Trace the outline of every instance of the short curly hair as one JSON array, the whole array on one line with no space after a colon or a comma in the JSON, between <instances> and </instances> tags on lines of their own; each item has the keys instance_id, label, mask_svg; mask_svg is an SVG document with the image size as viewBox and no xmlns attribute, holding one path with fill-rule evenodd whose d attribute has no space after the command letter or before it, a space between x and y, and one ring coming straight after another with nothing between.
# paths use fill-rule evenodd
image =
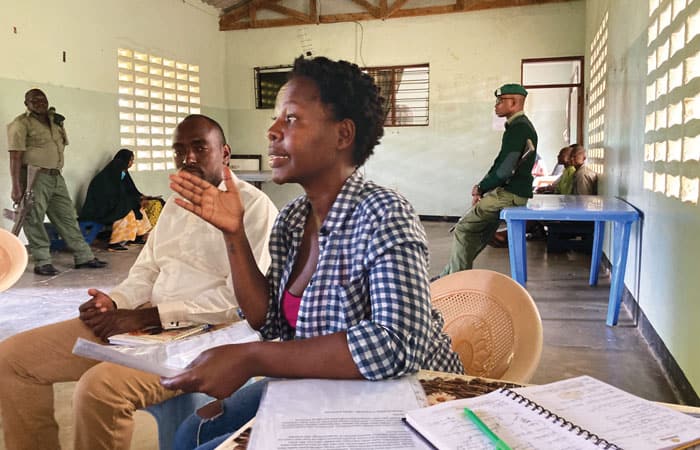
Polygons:
<instances>
[{"instance_id":1,"label":"short curly hair","mask_svg":"<svg viewBox=\"0 0 700 450\"><path fill-rule=\"evenodd\" d=\"M357 65L343 60L333 61L325 57L316 57L312 59L306 59L302 55L294 61L293 68L289 75L290 80L296 77L306 77L315 82L319 90L322 103L330 107L336 120L350 119L354 122L356 130L355 141L355 146L353 150L353 163L358 167L362 166L373 152L384 132L383 98L379 94L379 89L371 76L362 72Z\"/></svg>"}]
</instances>

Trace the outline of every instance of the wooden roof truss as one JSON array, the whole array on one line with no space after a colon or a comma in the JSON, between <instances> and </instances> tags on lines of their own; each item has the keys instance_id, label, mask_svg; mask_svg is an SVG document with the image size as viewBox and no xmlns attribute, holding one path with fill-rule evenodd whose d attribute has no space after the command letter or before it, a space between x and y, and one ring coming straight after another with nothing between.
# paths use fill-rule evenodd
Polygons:
<instances>
[{"instance_id":1,"label":"wooden roof truss","mask_svg":"<svg viewBox=\"0 0 700 450\"><path fill-rule=\"evenodd\" d=\"M314 24L320 24L374 20L384 20L396 18L467 12L479 10L571 1L574 0L445 0L441 1L415 0L241 0L231 5L231 0L201 0L223 11L218 24L222 31Z\"/></svg>"}]
</instances>

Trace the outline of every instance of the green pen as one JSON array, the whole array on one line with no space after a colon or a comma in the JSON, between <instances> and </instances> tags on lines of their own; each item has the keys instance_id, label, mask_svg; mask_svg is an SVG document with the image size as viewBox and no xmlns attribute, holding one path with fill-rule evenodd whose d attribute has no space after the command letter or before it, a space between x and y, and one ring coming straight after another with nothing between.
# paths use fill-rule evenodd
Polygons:
<instances>
[{"instance_id":1,"label":"green pen","mask_svg":"<svg viewBox=\"0 0 700 450\"><path fill-rule=\"evenodd\" d=\"M468 408L464 408L464 416L468 419L495 444L496 450L512 450L510 446L509 446L503 441L492 431L488 427L473 411Z\"/></svg>"}]
</instances>

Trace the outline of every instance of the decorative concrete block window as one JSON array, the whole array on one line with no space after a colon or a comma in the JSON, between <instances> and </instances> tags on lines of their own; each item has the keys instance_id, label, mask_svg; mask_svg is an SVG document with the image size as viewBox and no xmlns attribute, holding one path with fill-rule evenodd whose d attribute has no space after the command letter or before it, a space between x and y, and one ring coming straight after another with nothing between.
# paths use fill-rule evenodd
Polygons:
<instances>
[{"instance_id":1,"label":"decorative concrete block window","mask_svg":"<svg viewBox=\"0 0 700 450\"><path fill-rule=\"evenodd\" d=\"M161 171L174 169L175 165L172 157L171 142L175 126L189 114L199 114L201 110L199 66L129 49L119 48L118 53L118 101L120 132L120 145L135 152L136 158L134 169L138 171Z\"/></svg>"},{"instance_id":2,"label":"decorative concrete block window","mask_svg":"<svg viewBox=\"0 0 700 450\"><path fill-rule=\"evenodd\" d=\"M588 138L587 165L597 173L603 173L605 157L605 105L607 72L608 62L607 56L608 48L608 14L606 13L603 18L590 45L591 59L589 78L588 117Z\"/></svg>"},{"instance_id":3,"label":"decorative concrete block window","mask_svg":"<svg viewBox=\"0 0 700 450\"><path fill-rule=\"evenodd\" d=\"M691 204L697 204L700 199L700 180L695 169L700 159L700 129L697 125L700 121L700 55L697 37L700 33L700 12L696 3L684 0L649 0L649 18L647 36L647 63L644 165L643 186L645 190L653 192Z\"/></svg>"}]
</instances>

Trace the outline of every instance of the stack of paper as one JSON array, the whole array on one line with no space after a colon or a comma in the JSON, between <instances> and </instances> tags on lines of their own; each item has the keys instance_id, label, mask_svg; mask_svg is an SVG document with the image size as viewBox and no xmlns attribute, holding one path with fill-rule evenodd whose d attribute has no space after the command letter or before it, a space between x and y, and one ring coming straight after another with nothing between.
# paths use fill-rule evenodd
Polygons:
<instances>
[{"instance_id":1,"label":"stack of paper","mask_svg":"<svg viewBox=\"0 0 700 450\"><path fill-rule=\"evenodd\" d=\"M92 359L111 362L162 376L173 376L179 373L202 352L210 348L223 345L260 341L261 335L251 328L245 320L216 331L197 335L185 340L179 340L157 345L131 346L103 345L83 339L78 339L73 349L74 354Z\"/></svg>"},{"instance_id":2,"label":"stack of paper","mask_svg":"<svg viewBox=\"0 0 700 450\"><path fill-rule=\"evenodd\" d=\"M131 346L160 344L177 340L185 339L210 330L212 325L206 324L202 324L195 326L165 330L159 328L152 330L147 329L113 335L108 338L109 344Z\"/></svg>"}]
</instances>

